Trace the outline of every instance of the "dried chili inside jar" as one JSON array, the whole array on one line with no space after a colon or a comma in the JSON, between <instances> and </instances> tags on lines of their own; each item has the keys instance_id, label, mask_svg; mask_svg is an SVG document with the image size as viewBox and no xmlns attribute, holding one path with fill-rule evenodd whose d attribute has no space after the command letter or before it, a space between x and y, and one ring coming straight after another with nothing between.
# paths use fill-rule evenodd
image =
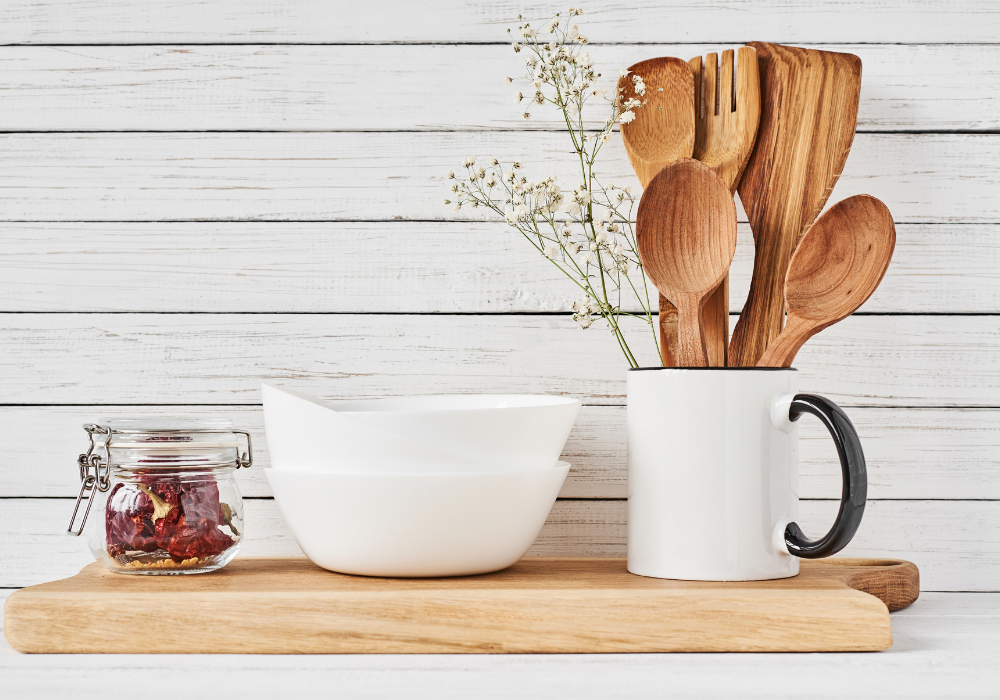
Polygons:
<instances>
[{"instance_id":1,"label":"dried chili inside jar","mask_svg":"<svg viewBox=\"0 0 1000 700\"><path fill-rule=\"evenodd\" d=\"M68 531L76 536L84 532L90 511L97 502L100 506L86 531L93 555L113 572L140 574L173 574L210 572L222 567L236 555L243 533L243 505L234 470L252 465L252 449L249 432L233 429L231 421L223 419L185 418L109 419L84 426L90 437L90 449L78 459L82 484ZM89 493L79 529L73 530L85 494Z\"/></svg>"}]
</instances>

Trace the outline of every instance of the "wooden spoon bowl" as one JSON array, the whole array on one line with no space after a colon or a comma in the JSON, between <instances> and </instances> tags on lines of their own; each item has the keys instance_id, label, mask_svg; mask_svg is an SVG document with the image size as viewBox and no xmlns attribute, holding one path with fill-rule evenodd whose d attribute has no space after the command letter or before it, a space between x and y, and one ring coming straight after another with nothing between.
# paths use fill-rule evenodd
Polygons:
<instances>
[{"instance_id":1,"label":"wooden spoon bowl","mask_svg":"<svg viewBox=\"0 0 1000 700\"><path fill-rule=\"evenodd\" d=\"M663 168L644 191L637 211L638 249L646 273L660 292L676 306L678 311L678 343L680 367L707 366L707 353L700 320L702 305L728 273L736 248L736 210L729 188L709 167L694 159L683 159Z\"/></svg>"},{"instance_id":2,"label":"wooden spoon bowl","mask_svg":"<svg viewBox=\"0 0 1000 700\"><path fill-rule=\"evenodd\" d=\"M894 250L895 231L891 213L881 201L868 195L855 195L835 204L817 220L803 237L790 262L785 283L787 319L783 330L756 364L761 367L789 367L801 346L816 333L850 315L868 299L883 279Z\"/></svg>"}]
</instances>

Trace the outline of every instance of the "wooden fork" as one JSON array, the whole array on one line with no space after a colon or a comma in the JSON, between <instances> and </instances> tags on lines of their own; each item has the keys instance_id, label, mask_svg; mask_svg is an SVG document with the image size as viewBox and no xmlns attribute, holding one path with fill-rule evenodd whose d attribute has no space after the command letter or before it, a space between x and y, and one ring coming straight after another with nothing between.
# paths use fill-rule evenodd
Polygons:
<instances>
[{"instance_id":1,"label":"wooden fork","mask_svg":"<svg viewBox=\"0 0 1000 700\"><path fill-rule=\"evenodd\" d=\"M739 48L737 68L734 72L734 50L723 51L720 71L717 53L709 53L703 61L701 55L688 62L694 73L696 133L693 157L713 169L734 194L755 143L761 106L756 50L747 46ZM727 366L729 337L729 278L728 273L717 290L710 296L703 309L702 316L709 366ZM660 297L661 327L665 318L677 315L673 305Z\"/></svg>"}]
</instances>

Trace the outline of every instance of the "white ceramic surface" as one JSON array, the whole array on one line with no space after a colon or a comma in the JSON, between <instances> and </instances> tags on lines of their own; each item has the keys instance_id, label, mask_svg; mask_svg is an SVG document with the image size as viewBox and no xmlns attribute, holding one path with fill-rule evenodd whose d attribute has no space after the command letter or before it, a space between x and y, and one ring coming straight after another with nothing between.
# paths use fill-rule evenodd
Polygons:
<instances>
[{"instance_id":1,"label":"white ceramic surface","mask_svg":"<svg viewBox=\"0 0 1000 700\"><path fill-rule=\"evenodd\" d=\"M480 462L494 468L521 469L531 466L548 467L558 460L582 404L578 399L548 395L482 395L442 395L356 401L329 402L331 407L361 421L396 433L466 460Z\"/></svg>"},{"instance_id":2,"label":"white ceramic surface","mask_svg":"<svg viewBox=\"0 0 1000 700\"><path fill-rule=\"evenodd\" d=\"M796 425L787 420L789 403L797 388L797 372L793 369L706 370L673 368L665 370L635 370L628 372L628 570L639 575L672 579L730 581L775 579L797 575L800 561L789 554L783 540L784 526L798 517L798 442Z\"/></svg>"},{"instance_id":3,"label":"white ceramic surface","mask_svg":"<svg viewBox=\"0 0 1000 700\"><path fill-rule=\"evenodd\" d=\"M425 471L428 463L439 463L445 468L521 470L530 467L548 468L558 460L582 404L578 399L543 395L448 395L353 401L324 402L291 390L263 384L265 422L269 446L277 446L278 458L274 468L304 468L338 469L347 462L353 469L367 463L372 466ZM332 461L329 435L340 445ZM310 421L308 430L303 425L304 419ZM323 415L324 410L336 415Z\"/></svg>"},{"instance_id":4,"label":"white ceramic surface","mask_svg":"<svg viewBox=\"0 0 1000 700\"><path fill-rule=\"evenodd\" d=\"M266 436L272 468L279 471L288 470L323 472L466 472L486 469L485 465L462 459L335 411L322 402L297 392L264 383L262 387Z\"/></svg>"},{"instance_id":5,"label":"white ceramic surface","mask_svg":"<svg viewBox=\"0 0 1000 700\"><path fill-rule=\"evenodd\" d=\"M297 471L264 470L282 514L303 552L316 564L329 570L350 574L393 577L434 577L479 574L503 569L519 560L528 550L544 524L571 465L561 461L554 466L513 471L469 473L383 474L358 473L322 474Z\"/></svg>"}]
</instances>

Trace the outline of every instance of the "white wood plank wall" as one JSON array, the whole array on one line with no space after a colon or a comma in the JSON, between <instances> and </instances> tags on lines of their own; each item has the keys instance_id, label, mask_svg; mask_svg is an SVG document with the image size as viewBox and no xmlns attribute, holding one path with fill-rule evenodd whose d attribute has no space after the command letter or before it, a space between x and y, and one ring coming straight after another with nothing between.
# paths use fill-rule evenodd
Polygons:
<instances>
[{"instance_id":1,"label":"white wood plank wall","mask_svg":"<svg viewBox=\"0 0 1000 700\"><path fill-rule=\"evenodd\" d=\"M6 438L0 474L0 588L15 588L70 574L89 559L82 542L62 535L77 487L74 458L85 442L80 423L108 415L225 414L254 433L261 465L267 465L257 383L269 377L328 398L450 391L545 391L579 396L587 403L565 453L575 467L533 553L616 555L624 549L624 366L604 329L578 330L565 313L574 293L499 223L453 214L441 204L444 174L467 154L524 160L527 172L576 182L558 122L541 112L525 124L502 79L521 71L504 33L519 12L540 20L566 8L549 3L387 2L373 14L365 3L255 0L8 0L0 6L0 417ZM635 0L592 7L578 20L606 77L645 56L691 56L757 39L851 51L864 63L858 137L832 201L863 191L885 200L899 225L896 257L883 285L857 316L819 335L799 355L804 385L847 406L869 454L871 502L857 539L844 554L905 557L919 563L925 590L1000 591L1000 97L1000 6L990 0L852 0L704 2ZM833 517L840 480L828 439L812 424L802 427L802 521L817 532ZM241 475L248 498L248 553L295 553L260 471ZM752 264L752 242L745 223L733 275L733 314L743 302ZM623 184L635 181L617 139L600 170Z\"/></svg>"}]
</instances>

